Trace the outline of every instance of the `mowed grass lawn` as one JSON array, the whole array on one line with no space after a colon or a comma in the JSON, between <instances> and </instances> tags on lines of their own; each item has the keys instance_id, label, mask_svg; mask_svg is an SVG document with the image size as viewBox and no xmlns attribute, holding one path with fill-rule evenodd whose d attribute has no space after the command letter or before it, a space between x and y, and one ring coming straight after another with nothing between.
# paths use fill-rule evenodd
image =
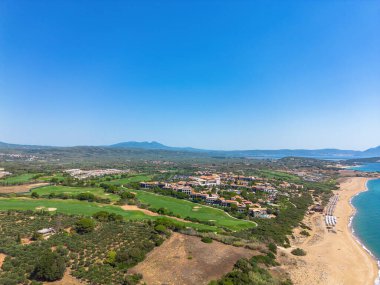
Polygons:
<instances>
[{"instance_id":1,"label":"mowed grass lawn","mask_svg":"<svg viewBox=\"0 0 380 285\"><path fill-rule=\"evenodd\" d=\"M201 205L190 201L159 195L141 190L127 190L136 193L137 198L141 203L148 204L153 208L159 209L160 208L166 208L182 218L190 217L198 219L202 221L213 221L217 227L224 227L234 231L236 231L256 226L256 223L245 220L236 219L230 216L225 212L223 210ZM114 202L118 200L120 196L113 194L105 193L103 189L95 187L91 188L87 187L52 186L44 186L33 190L32 192L37 192L40 196L47 195L51 193L59 193L76 194L88 192L100 197L107 198Z\"/></svg>"},{"instance_id":2,"label":"mowed grass lawn","mask_svg":"<svg viewBox=\"0 0 380 285\"><path fill-rule=\"evenodd\" d=\"M175 215L179 215L182 218L191 217L196 218L202 221L210 221L214 222L216 226L220 227L224 227L228 228L232 230L240 230L255 227L256 223L245 220L236 219L230 216L223 210L201 205L190 201L175 198L166 196L158 195L146 191L140 190L132 190L130 191L136 193L137 199L146 204L150 204L150 207L158 209L161 208L166 208L173 212Z\"/></svg>"},{"instance_id":3,"label":"mowed grass lawn","mask_svg":"<svg viewBox=\"0 0 380 285\"><path fill-rule=\"evenodd\" d=\"M49 181L53 178L59 179L57 180L59 181L63 181L65 178L62 173L55 173L55 174L48 176L43 176L38 178L39 181Z\"/></svg>"},{"instance_id":4,"label":"mowed grass lawn","mask_svg":"<svg viewBox=\"0 0 380 285\"><path fill-rule=\"evenodd\" d=\"M115 184L119 184L121 185L133 182L144 182L149 181L152 179L152 175L134 175L136 176L132 176L124 178L107 181L103 182L103 183L115 185Z\"/></svg>"},{"instance_id":5,"label":"mowed grass lawn","mask_svg":"<svg viewBox=\"0 0 380 285\"><path fill-rule=\"evenodd\" d=\"M55 209L56 212L67 214L90 216L99 211L105 211L121 215L128 220L140 220L147 219L154 220L162 216L149 216L140 211L126 211L116 206L93 203L83 201L73 200L38 199L22 198L0 198L0 211L9 210L30 210L34 211L39 209L42 207L46 209L51 208ZM176 224L201 230L220 231L217 227L194 223L187 223L168 218L167 218Z\"/></svg>"},{"instance_id":6,"label":"mowed grass lawn","mask_svg":"<svg viewBox=\"0 0 380 285\"><path fill-rule=\"evenodd\" d=\"M91 193L97 196L104 198L108 198L112 201L116 201L120 198L118 195L110 193L105 193L103 189L98 187L75 187L63 186L60 185L56 186L46 186L35 189L31 191L37 193L41 196L51 194L49 193L53 193L60 194L58 193L72 194L87 193Z\"/></svg>"},{"instance_id":7,"label":"mowed grass lawn","mask_svg":"<svg viewBox=\"0 0 380 285\"><path fill-rule=\"evenodd\" d=\"M30 173L27 173L23 174L12 176L7 177L0 179L0 184L5 184L9 185L16 184L20 184L28 182L32 180L37 174Z\"/></svg>"}]
</instances>

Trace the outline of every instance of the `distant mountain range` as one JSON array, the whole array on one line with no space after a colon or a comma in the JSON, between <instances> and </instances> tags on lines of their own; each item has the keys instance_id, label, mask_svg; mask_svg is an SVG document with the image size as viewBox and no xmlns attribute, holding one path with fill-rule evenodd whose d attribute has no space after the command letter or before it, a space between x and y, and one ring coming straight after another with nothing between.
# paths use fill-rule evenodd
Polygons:
<instances>
[{"instance_id":1,"label":"distant mountain range","mask_svg":"<svg viewBox=\"0 0 380 285\"><path fill-rule=\"evenodd\" d=\"M149 142L144 142L128 141L106 146L101 146L101 148L108 149L134 149L154 151L155 150L160 150L178 152L188 152L205 154L210 156L225 157L265 158L279 158L292 156L293 157L308 157L326 159L344 159L357 158L380 157L380 146L363 151L332 149L318 149L314 150L302 149L290 149L268 150L235 150L229 151L200 149L188 147L175 147L167 146L155 141ZM18 149L22 150L45 149L63 149L73 149L76 147L58 147L48 146L26 145L12 144L0 142L0 149ZM84 145L81 149L86 148Z\"/></svg>"},{"instance_id":2,"label":"distant mountain range","mask_svg":"<svg viewBox=\"0 0 380 285\"><path fill-rule=\"evenodd\" d=\"M209 153L212 155L218 155L230 157L269 157L267 158L276 157L274 158L291 156L298 157L313 157L334 158L367 157L373 157L380 156L380 146L363 151L333 149L318 149L314 150L302 149L290 149L268 150L235 150L229 151L200 149L188 147L170 147L154 141L150 142L141 142L132 141L128 142L124 142L108 146L114 148L131 148L153 150L185 151Z\"/></svg>"}]
</instances>

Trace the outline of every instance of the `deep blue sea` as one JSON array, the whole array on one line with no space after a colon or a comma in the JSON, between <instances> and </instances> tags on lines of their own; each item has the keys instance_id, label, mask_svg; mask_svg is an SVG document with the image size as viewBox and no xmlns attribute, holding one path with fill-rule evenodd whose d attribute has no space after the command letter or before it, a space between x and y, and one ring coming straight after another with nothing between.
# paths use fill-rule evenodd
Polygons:
<instances>
[{"instance_id":1,"label":"deep blue sea","mask_svg":"<svg viewBox=\"0 0 380 285\"><path fill-rule=\"evenodd\" d=\"M368 191L362 192L351 200L357 211L352 221L352 226L356 235L369 251L380 261L380 178L375 180L371 180L367 182ZM380 172L380 163L371 163L355 168L356 170L363 171Z\"/></svg>"},{"instance_id":2,"label":"deep blue sea","mask_svg":"<svg viewBox=\"0 0 380 285\"><path fill-rule=\"evenodd\" d=\"M378 163L370 163L358 166L352 167L350 169L359 171L374 172L380 172L380 162L376 162Z\"/></svg>"}]
</instances>

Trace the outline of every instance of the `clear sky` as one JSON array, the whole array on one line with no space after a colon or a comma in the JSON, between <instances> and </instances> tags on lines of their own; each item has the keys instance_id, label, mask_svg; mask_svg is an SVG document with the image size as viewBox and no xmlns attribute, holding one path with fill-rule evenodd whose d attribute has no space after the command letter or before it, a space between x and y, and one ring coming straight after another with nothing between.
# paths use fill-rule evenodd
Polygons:
<instances>
[{"instance_id":1,"label":"clear sky","mask_svg":"<svg viewBox=\"0 0 380 285\"><path fill-rule=\"evenodd\" d=\"M266 1L136 0L125 1L37 0L0 0L0 141L13 143L63 145L100 145L132 140L143 141L155 140L168 145L219 149L326 148L364 149L380 144L380 1L316 1Z\"/></svg>"}]
</instances>

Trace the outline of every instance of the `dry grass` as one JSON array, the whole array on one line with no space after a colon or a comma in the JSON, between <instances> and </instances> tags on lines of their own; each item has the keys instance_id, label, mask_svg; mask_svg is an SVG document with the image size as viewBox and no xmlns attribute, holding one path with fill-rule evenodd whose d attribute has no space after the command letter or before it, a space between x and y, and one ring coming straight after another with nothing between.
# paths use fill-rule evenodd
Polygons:
<instances>
[{"instance_id":1,"label":"dry grass","mask_svg":"<svg viewBox=\"0 0 380 285\"><path fill-rule=\"evenodd\" d=\"M18 193L22 193L27 192L34 188L49 185L49 183L34 183L32 184L28 184L9 186L0 186L0 194Z\"/></svg>"},{"instance_id":2,"label":"dry grass","mask_svg":"<svg viewBox=\"0 0 380 285\"><path fill-rule=\"evenodd\" d=\"M223 244L215 241L210 244L202 243L198 237L184 235L177 233L173 233L171 237L160 246L152 251L143 262L131 269L130 272L143 274L144 280L148 285L175 284L181 284L185 285L196 284L207 284L212 280L217 279L231 271L237 260L244 257L248 258L257 253L254 251Z\"/></svg>"}]
</instances>

